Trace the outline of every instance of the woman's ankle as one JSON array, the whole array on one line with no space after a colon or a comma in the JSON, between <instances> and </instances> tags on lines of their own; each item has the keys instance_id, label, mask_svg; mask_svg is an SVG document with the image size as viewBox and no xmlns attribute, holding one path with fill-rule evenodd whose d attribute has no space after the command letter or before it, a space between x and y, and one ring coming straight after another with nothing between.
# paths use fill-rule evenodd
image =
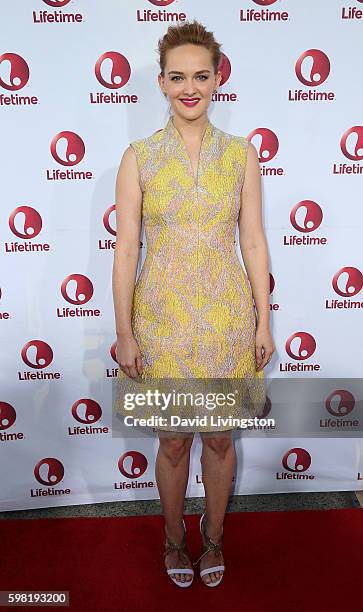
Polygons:
<instances>
[{"instance_id":1,"label":"woman's ankle","mask_svg":"<svg viewBox=\"0 0 363 612\"><path fill-rule=\"evenodd\" d=\"M219 542L222 539L223 535L223 520L222 523L214 523L212 524L208 523L208 519L206 514L203 520L204 528L204 532L209 538L215 542Z\"/></svg>"},{"instance_id":2,"label":"woman's ankle","mask_svg":"<svg viewBox=\"0 0 363 612\"><path fill-rule=\"evenodd\" d=\"M165 521L164 529L167 536L172 539L180 539L184 536L185 532L183 521L183 517L181 517L180 522L174 520L170 522Z\"/></svg>"}]
</instances>

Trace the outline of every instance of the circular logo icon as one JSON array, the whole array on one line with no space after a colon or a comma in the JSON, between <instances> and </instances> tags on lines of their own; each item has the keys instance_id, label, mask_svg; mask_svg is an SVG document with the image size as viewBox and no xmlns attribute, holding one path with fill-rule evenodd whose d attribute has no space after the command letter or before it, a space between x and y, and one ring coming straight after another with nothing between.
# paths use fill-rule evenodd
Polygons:
<instances>
[{"instance_id":1,"label":"circular logo icon","mask_svg":"<svg viewBox=\"0 0 363 612\"><path fill-rule=\"evenodd\" d=\"M328 56L323 51L316 49L311 49L304 52L298 59L295 66L295 73L300 82L307 86L312 87L318 86L325 82L330 72L330 62ZM309 65L308 73L307 77L302 74L306 64Z\"/></svg>"},{"instance_id":2,"label":"circular logo icon","mask_svg":"<svg viewBox=\"0 0 363 612\"><path fill-rule=\"evenodd\" d=\"M274 290L275 286L275 280L272 274L273 273L269 273L270 285L270 293L271 295Z\"/></svg>"},{"instance_id":3,"label":"circular logo icon","mask_svg":"<svg viewBox=\"0 0 363 612\"><path fill-rule=\"evenodd\" d=\"M250 142L254 139L253 143L256 148L259 157L259 161L264 163L268 162L275 157L278 151L279 147L279 142L277 137L275 133L267 128L257 128L250 133L247 138Z\"/></svg>"},{"instance_id":4,"label":"circular logo icon","mask_svg":"<svg viewBox=\"0 0 363 612\"><path fill-rule=\"evenodd\" d=\"M164 7L169 5L175 1L176 0L149 0L150 3L156 6L160 7Z\"/></svg>"},{"instance_id":5,"label":"circular logo icon","mask_svg":"<svg viewBox=\"0 0 363 612\"><path fill-rule=\"evenodd\" d=\"M314 231L322 224L323 214L321 207L316 202L309 200L303 200L294 206L290 214L290 221L293 227L298 231L304 233L308 233Z\"/></svg>"},{"instance_id":6,"label":"circular logo icon","mask_svg":"<svg viewBox=\"0 0 363 612\"><path fill-rule=\"evenodd\" d=\"M79 135L70 131L62 131L54 137L51 143L50 149L52 157L60 164L66 166L73 166L79 163L83 158L85 154L85 146L83 141ZM64 151L64 156L59 155L57 151L59 145Z\"/></svg>"},{"instance_id":7,"label":"circular logo icon","mask_svg":"<svg viewBox=\"0 0 363 612\"><path fill-rule=\"evenodd\" d=\"M311 457L309 453L304 448L296 447L286 452L282 459L282 464L285 469L291 472L304 472L310 467L311 463Z\"/></svg>"},{"instance_id":8,"label":"circular logo icon","mask_svg":"<svg viewBox=\"0 0 363 612\"><path fill-rule=\"evenodd\" d=\"M228 80L231 74L231 64L229 59L226 55L226 54L222 52L221 54L221 58L219 63L218 68L221 71L222 75L220 83L220 86L224 85Z\"/></svg>"},{"instance_id":9,"label":"circular logo icon","mask_svg":"<svg viewBox=\"0 0 363 612\"><path fill-rule=\"evenodd\" d=\"M15 53L7 53L0 55L0 69L3 69L2 64L5 63L9 63L8 69L6 71L9 76L9 81L7 82L0 77L0 86L10 91L15 91L19 90L25 86L29 79L29 74L30 74L28 65L23 57Z\"/></svg>"},{"instance_id":10,"label":"circular logo icon","mask_svg":"<svg viewBox=\"0 0 363 612\"><path fill-rule=\"evenodd\" d=\"M91 399L87 398L82 398L73 404L72 409L72 416L78 421L84 424L91 424L96 422L100 419L102 414L102 410L99 404L95 401Z\"/></svg>"},{"instance_id":11,"label":"circular logo icon","mask_svg":"<svg viewBox=\"0 0 363 612\"><path fill-rule=\"evenodd\" d=\"M37 463L34 469L34 475L38 482L46 486L52 486L56 485L63 479L64 475L64 469L63 465L59 460L55 458L48 457L44 458Z\"/></svg>"},{"instance_id":12,"label":"circular logo icon","mask_svg":"<svg viewBox=\"0 0 363 612\"><path fill-rule=\"evenodd\" d=\"M356 268L352 267L344 267L339 270L334 276L332 281L332 285L335 292L339 295L343 297L351 297L356 295L362 290L363 284L363 275L361 271Z\"/></svg>"},{"instance_id":13,"label":"circular logo icon","mask_svg":"<svg viewBox=\"0 0 363 612\"><path fill-rule=\"evenodd\" d=\"M0 401L0 430L4 430L10 428L14 423L16 419L16 414L15 410L12 405L4 401Z\"/></svg>"},{"instance_id":14,"label":"circular logo icon","mask_svg":"<svg viewBox=\"0 0 363 612\"><path fill-rule=\"evenodd\" d=\"M353 161L359 161L363 159L363 126L353 126L346 131L343 135L341 139L340 145L342 153L349 159Z\"/></svg>"},{"instance_id":15,"label":"circular logo icon","mask_svg":"<svg viewBox=\"0 0 363 612\"><path fill-rule=\"evenodd\" d=\"M130 479L134 479L138 478L143 475L147 468L148 464L146 457L141 453L137 451L128 451L123 454L119 459L118 463L118 467L122 475Z\"/></svg>"},{"instance_id":16,"label":"circular logo icon","mask_svg":"<svg viewBox=\"0 0 363 612\"><path fill-rule=\"evenodd\" d=\"M89 278L81 274L73 274L66 277L63 281L61 285L61 293L64 299L71 303L75 305L81 305L89 301L93 294L93 285Z\"/></svg>"},{"instance_id":17,"label":"circular logo icon","mask_svg":"<svg viewBox=\"0 0 363 612\"><path fill-rule=\"evenodd\" d=\"M312 356L316 348L316 343L314 337L310 334L306 332L301 331L295 333L289 337L286 343L285 347L286 351L291 358L295 360L303 360L307 359Z\"/></svg>"},{"instance_id":18,"label":"circular logo icon","mask_svg":"<svg viewBox=\"0 0 363 612\"><path fill-rule=\"evenodd\" d=\"M106 230L111 234L115 236L116 236L116 223L112 224L110 220L111 214L113 218L114 217L116 216L116 205L111 205L105 212L103 216L103 224Z\"/></svg>"},{"instance_id":19,"label":"circular logo icon","mask_svg":"<svg viewBox=\"0 0 363 612\"><path fill-rule=\"evenodd\" d=\"M341 417L345 416L351 412L354 408L355 404L355 398L349 391L345 390L334 390L326 399L325 405L328 412L334 416Z\"/></svg>"},{"instance_id":20,"label":"circular logo icon","mask_svg":"<svg viewBox=\"0 0 363 612\"><path fill-rule=\"evenodd\" d=\"M46 342L39 340L32 340L25 344L21 351L21 356L25 364L29 367L36 369L41 369L46 367L52 362L53 356L53 352L50 346Z\"/></svg>"},{"instance_id":21,"label":"circular logo icon","mask_svg":"<svg viewBox=\"0 0 363 612\"><path fill-rule=\"evenodd\" d=\"M123 87L129 81L131 74L131 67L126 57L120 53L112 51L108 51L100 56L95 65L95 75L100 84L109 89L117 89Z\"/></svg>"},{"instance_id":22,"label":"circular logo icon","mask_svg":"<svg viewBox=\"0 0 363 612\"><path fill-rule=\"evenodd\" d=\"M18 206L11 214L8 221L9 227L13 234L22 239L31 239L37 236L40 232L42 228L42 219L37 210L29 206Z\"/></svg>"},{"instance_id":23,"label":"circular logo icon","mask_svg":"<svg viewBox=\"0 0 363 612\"><path fill-rule=\"evenodd\" d=\"M61 8L70 2L70 0L43 0L43 2L49 6L56 8Z\"/></svg>"},{"instance_id":24,"label":"circular logo icon","mask_svg":"<svg viewBox=\"0 0 363 612\"><path fill-rule=\"evenodd\" d=\"M263 6L268 6L275 3L278 0L252 0L257 4Z\"/></svg>"},{"instance_id":25,"label":"circular logo icon","mask_svg":"<svg viewBox=\"0 0 363 612\"><path fill-rule=\"evenodd\" d=\"M116 350L117 345L117 341L115 341L111 346L110 350L110 354L113 360L117 363L118 363L117 359Z\"/></svg>"}]
</instances>

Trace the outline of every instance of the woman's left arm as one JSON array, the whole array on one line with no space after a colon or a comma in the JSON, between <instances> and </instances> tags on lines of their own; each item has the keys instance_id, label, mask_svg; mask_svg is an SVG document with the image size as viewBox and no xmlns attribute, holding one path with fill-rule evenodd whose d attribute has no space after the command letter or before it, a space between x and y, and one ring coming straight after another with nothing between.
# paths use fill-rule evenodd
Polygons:
<instances>
[{"instance_id":1,"label":"woman's left arm","mask_svg":"<svg viewBox=\"0 0 363 612\"><path fill-rule=\"evenodd\" d=\"M268 258L268 248L262 221L262 204L261 173L257 151L253 144L249 142L247 150L247 157L244 181L241 193L241 204L238 222L240 247L243 260L251 286L257 313L256 346L256 352L257 370L261 370L268 363L275 348L270 330L270 307L269 303L270 285Z\"/></svg>"}]
</instances>

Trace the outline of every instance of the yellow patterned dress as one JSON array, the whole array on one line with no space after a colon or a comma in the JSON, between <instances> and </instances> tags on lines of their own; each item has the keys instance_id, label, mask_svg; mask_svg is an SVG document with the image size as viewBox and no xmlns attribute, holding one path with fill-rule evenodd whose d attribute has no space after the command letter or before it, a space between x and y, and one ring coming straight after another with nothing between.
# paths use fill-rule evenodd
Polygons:
<instances>
[{"instance_id":1,"label":"yellow patterned dress","mask_svg":"<svg viewBox=\"0 0 363 612\"><path fill-rule=\"evenodd\" d=\"M144 368L142 378L195 379L248 379L252 384L249 388L252 409L244 411L245 417L257 414L263 407L265 400L263 380L264 372L255 372L255 340L256 318L250 284L236 253L235 234L240 208L240 195L245 173L248 141L245 137L232 135L218 129L209 120L201 142L197 179L194 174L185 144L171 117L164 128L143 139L130 143L136 154L143 197L142 210L147 246L145 261L135 286L132 310L132 329L142 355ZM207 428L195 426L164 427L170 431L209 431L233 429L229 424ZM118 381L128 378L119 367ZM242 412L236 408L235 415Z\"/></svg>"}]
</instances>

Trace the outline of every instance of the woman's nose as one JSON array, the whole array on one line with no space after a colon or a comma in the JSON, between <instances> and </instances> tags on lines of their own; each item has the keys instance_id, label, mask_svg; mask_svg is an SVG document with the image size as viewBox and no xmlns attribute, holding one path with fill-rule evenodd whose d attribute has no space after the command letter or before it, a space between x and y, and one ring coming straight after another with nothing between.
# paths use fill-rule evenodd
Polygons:
<instances>
[{"instance_id":1,"label":"woman's nose","mask_svg":"<svg viewBox=\"0 0 363 612\"><path fill-rule=\"evenodd\" d=\"M186 82L184 87L184 91L185 95L193 95L195 92L195 87L192 81L190 82Z\"/></svg>"}]
</instances>

